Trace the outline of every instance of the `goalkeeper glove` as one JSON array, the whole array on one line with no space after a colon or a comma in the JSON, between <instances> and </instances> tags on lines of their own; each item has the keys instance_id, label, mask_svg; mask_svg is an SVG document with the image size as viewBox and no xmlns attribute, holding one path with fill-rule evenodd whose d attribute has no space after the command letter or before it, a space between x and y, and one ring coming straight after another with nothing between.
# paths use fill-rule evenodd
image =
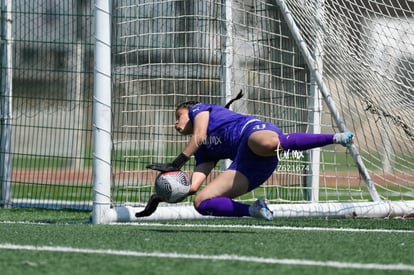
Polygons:
<instances>
[{"instance_id":1,"label":"goalkeeper glove","mask_svg":"<svg viewBox=\"0 0 414 275\"><path fill-rule=\"evenodd\" d=\"M157 163L146 166L146 168L162 172L179 171L182 167L189 159L189 157L182 153L171 163Z\"/></svg>"}]
</instances>

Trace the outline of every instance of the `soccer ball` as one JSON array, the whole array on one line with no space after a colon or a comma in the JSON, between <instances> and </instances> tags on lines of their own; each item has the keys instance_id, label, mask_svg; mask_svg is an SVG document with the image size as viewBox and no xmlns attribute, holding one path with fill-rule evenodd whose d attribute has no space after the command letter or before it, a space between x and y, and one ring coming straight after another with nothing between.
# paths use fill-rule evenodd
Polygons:
<instances>
[{"instance_id":1,"label":"soccer ball","mask_svg":"<svg viewBox=\"0 0 414 275\"><path fill-rule=\"evenodd\" d=\"M155 188L156 194L162 198L164 202L174 203L178 202L184 199L189 192L191 183L189 178L187 174L181 171L173 171L169 172L160 173L157 177L155 183Z\"/></svg>"}]
</instances>

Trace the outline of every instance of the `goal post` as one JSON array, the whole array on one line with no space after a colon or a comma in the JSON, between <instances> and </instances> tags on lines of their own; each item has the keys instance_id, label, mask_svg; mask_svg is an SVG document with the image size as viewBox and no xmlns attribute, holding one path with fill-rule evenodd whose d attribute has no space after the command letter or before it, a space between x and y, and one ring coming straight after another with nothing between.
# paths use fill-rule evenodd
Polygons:
<instances>
[{"instance_id":1,"label":"goal post","mask_svg":"<svg viewBox=\"0 0 414 275\"><path fill-rule=\"evenodd\" d=\"M12 4L12 0L3 0L1 3L2 14L1 23L2 41L1 50L1 58L3 66L1 72L1 89L0 122L0 163L2 164L0 167L0 180L1 200L0 205L7 208L11 206L11 176L12 172L11 145L11 140L12 100L12 59L12 26L11 24L12 20L11 16Z\"/></svg>"},{"instance_id":2,"label":"goal post","mask_svg":"<svg viewBox=\"0 0 414 275\"><path fill-rule=\"evenodd\" d=\"M93 206L92 223L98 224L107 222L108 217L111 205L110 193L111 179L111 172L112 128L112 102L111 97L112 93L111 76L111 46L112 0L95 0L95 44L94 51L95 55L94 78L93 122Z\"/></svg>"},{"instance_id":3,"label":"goal post","mask_svg":"<svg viewBox=\"0 0 414 275\"><path fill-rule=\"evenodd\" d=\"M245 97L234 105L234 110L250 114L279 125L284 132L341 132L349 130L356 134L356 144L346 150L335 145L320 149L314 155L307 152L285 152L273 176L259 188L237 200L251 202L259 197L266 196L276 217L408 217L414 214L414 137L412 122L414 118L414 99L413 95L414 39L405 39L404 35L414 38L413 6L410 2L394 3L392 11L379 1L371 5L365 2L309 0L305 1L285 0L266 1L254 0L248 2L222 1L161 2L124 0L113 3L112 26L112 131L111 183L110 196L111 206L102 222L197 218L204 218L191 206L191 198L180 204L162 204L152 216L137 219L134 214L143 209L153 189L156 172L144 168L149 163L171 161L183 148L187 140L175 133L173 126L175 105L186 100L195 100L220 104L243 89ZM209 177L213 177L223 169L219 164ZM190 174L192 160L183 169ZM323 99L323 107L318 96L319 91ZM405 26L403 31L395 26Z\"/></svg>"}]
</instances>

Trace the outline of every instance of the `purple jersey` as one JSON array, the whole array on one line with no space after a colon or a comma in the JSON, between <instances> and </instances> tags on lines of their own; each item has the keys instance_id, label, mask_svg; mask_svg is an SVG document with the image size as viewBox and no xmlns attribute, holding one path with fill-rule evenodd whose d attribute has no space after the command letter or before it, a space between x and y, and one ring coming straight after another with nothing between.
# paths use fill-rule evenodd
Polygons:
<instances>
[{"instance_id":1,"label":"purple jersey","mask_svg":"<svg viewBox=\"0 0 414 275\"><path fill-rule=\"evenodd\" d=\"M221 106L209 104L199 103L190 108L189 113L189 117L192 124L194 124L194 119L197 114L204 111L210 111L209 123L207 131L207 137L205 141L194 154L196 161L196 165L207 162L216 161L223 159L231 159L233 163L226 169L236 170L246 176L249 181L249 190L252 190L267 180L273 172L278 162L277 156L264 157L254 154L250 149L248 145L248 140L251 134L257 131L266 130L270 130L282 136L282 132L276 125L262 121L253 116L236 113Z\"/></svg>"},{"instance_id":2,"label":"purple jersey","mask_svg":"<svg viewBox=\"0 0 414 275\"><path fill-rule=\"evenodd\" d=\"M218 105L199 103L190 108L189 113L189 117L192 124L194 124L194 119L197 114L204 111L209 111L210 113L209 122L207 132L207 137L205 141L195 154L197 165L204 162L211 161L217 161L221 159L233 159L237 152L237 150L244 132L246 125L254 121L258 121L258 119L252 116L237 113Z\"/></svg>"}]
</instances>

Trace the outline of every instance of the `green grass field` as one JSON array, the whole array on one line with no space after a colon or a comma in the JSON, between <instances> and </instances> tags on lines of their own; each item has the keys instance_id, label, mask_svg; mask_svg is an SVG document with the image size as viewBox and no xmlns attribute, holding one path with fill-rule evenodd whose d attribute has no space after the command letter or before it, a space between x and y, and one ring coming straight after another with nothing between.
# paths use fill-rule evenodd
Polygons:
<instances>
[{"instance_id":1,"label":"green grass field","mask_svg":"<svg viewBox=\"0 0 414 275\"><path fill-rule=\"evenodd\" d=\"M240 219L218 219L141 223L101 225L88 224L90 213L84 212L25 209L0 209L0 274L188 274L414 274L414 220L410 219L279 219L268 222L248 218Z\"/></svg>"}]
</instances>

